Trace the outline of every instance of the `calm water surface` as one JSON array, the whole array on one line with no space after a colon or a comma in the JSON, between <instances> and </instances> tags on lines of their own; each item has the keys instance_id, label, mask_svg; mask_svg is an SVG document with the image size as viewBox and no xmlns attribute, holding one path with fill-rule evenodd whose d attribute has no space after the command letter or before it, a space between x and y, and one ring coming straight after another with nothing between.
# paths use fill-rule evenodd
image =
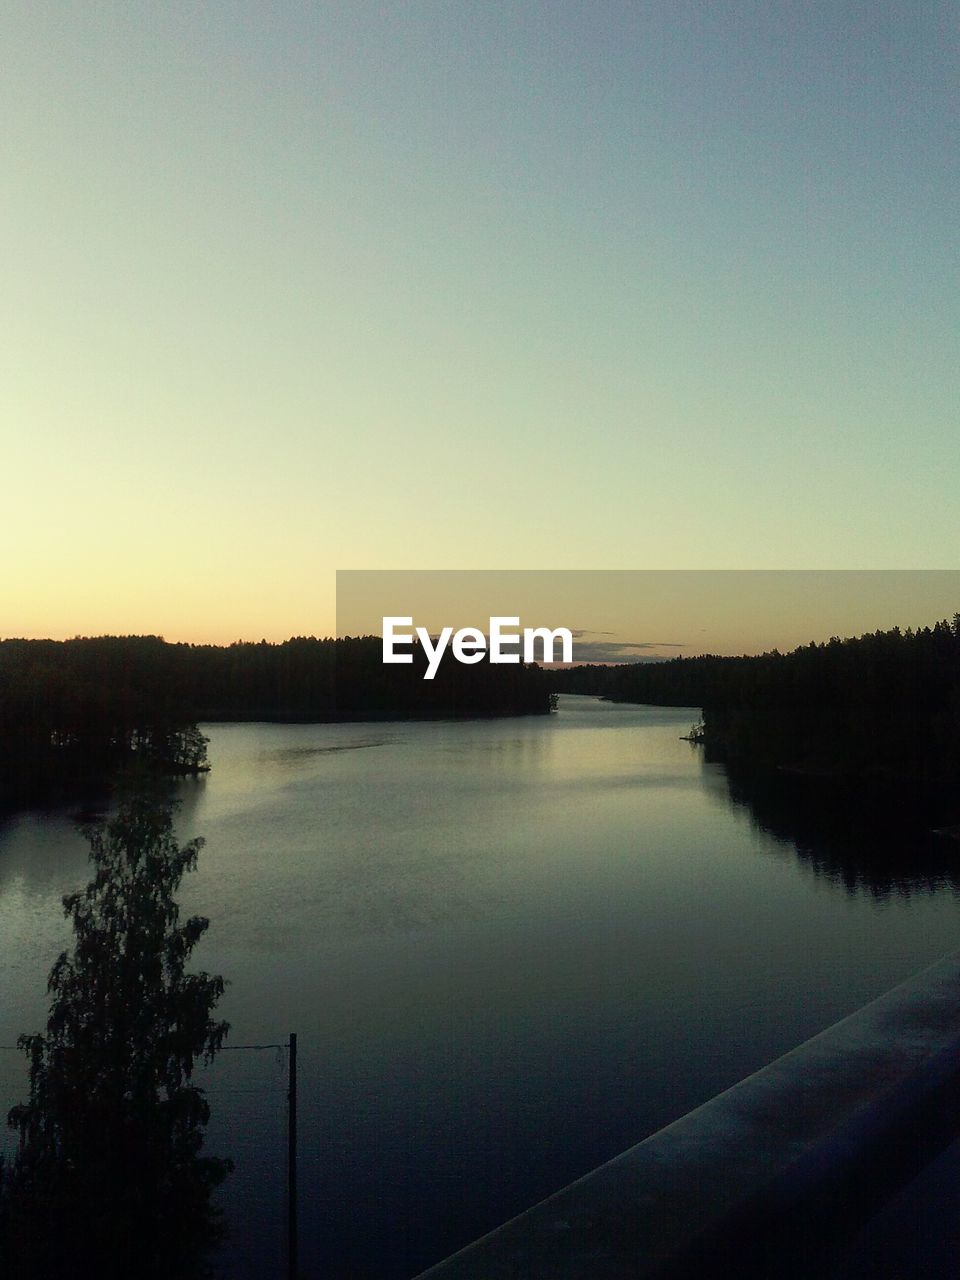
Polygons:
<instances>
[{"instance_id":1,"label":"calm water surface","mask_svg":"<svg viewBox=\"0 0 960 1280\"><path fill-rule=\"evenodd\" d=\"M957 888L947 874L901 875L887 885L858 888L815 843L775 836L730 796L724 772L681 738L696 711L610 705L566 696L556 716L473 723L209 726L210 776L182 786L179 837L205 836L199 870L184 884L183 907L212 919L196 963L231 980L222 1008L234 1045L276 1043L294 1029L300 1038L301 1237L304 1275L399 1280L416 1272L650 1133L960 944ZM276 1050L235 1050L222 1056L207 1078L214 1113L209 1146L238 1165L224 1198L235 1231L224 1265L235 1278L278 1272L283 1244L285 1060ZM43 1024L46 972L69 936L58 900L87 879L86 849L67 814L21 816L0 825L0 1046ZM23 1092L19 1057L0 1050L0 1105L5 1109Z\"/></svg>"}]
</instances>

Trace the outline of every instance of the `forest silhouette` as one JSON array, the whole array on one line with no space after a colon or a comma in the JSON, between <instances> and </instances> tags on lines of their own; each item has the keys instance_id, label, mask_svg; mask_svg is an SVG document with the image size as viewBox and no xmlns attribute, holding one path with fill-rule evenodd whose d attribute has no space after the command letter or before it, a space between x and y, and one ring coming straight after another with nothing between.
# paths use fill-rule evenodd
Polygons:
<instances>
[{"instance_id":1,"label":"forest silhouette","mask_svg":"<svg viewBox=\"0 0 960 1280\"><path fill-rule=\"evenodd\" d=\"M323 721L471 717L549 713L558 692L587 693L619 701L702 708L701 734L708 760L721 760L741 782L775 773L840 782L883 798L884 788L908 786L929 798L934 820L952 826L960 817L953 791L960 763L960 613L931 627L883 631L754 656L724 657L713 655L627 665L540 669L537 665L463 665L446 657L435 680L422 679L427 659L417 646L411 666L384 666L379 637L333 639L294 638L281 644L239 643L228 646L169 644L157 637L106 637L61 641L0 641L0 806L35 803L103 785L117 769L135 759L167 774L194 774L206 769L205 740L196 725L204 721Z\"/></svg>"},{"instance_id":2,"label":"forest silhouette","mask_svg":"<svg viewBox=\"0 0 960 1280\"><path fill-rule=\"evenodd\" d=\"M153 636L0 641L0 806L37 803L101 785L121 766L138 760L167 775L193 775L206 769L205 742L196 725L203 721L260 721L313 722L547 714L553 704L544 671L534 665L461 664L446 656L434 681L423 680L427 660L420 645L413 646L413 664L384 666L379 637L333 639L295 638L279 644L242 642L227 646L172 644Z\"/></svg>"},{"instance_id":3,"label":"forest silhouette","mask_svg":"<svg viewBox=\"0 0 960 1280\"><path fill-rule=\"evenodd\" d=\"M743 775L777 772L882 785L907 781L936 793L955 782L960 764L960 615L917 629L880 631L854 638L812 643L785 654L775 651L752 657L679 657L660 663L582 667L550 672L551 688L564 692L593 694L617 701L701 708L703 725L697 726L709 759L721 760Z\"/></svg>"}]
</instances>

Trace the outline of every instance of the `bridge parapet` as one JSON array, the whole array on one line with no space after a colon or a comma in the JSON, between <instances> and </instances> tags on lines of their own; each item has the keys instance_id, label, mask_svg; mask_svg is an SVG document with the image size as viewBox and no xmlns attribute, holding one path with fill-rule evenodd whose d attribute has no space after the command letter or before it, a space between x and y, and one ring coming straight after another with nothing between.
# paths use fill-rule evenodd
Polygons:
<instances>
[{"instance_id":1,"label":"bridge parapet","mask_svg":"<svg viewBox=\"0 0 960 1280\"><path fill-rule=\"evenodd\" d=\"M416 1280L658 1280L719 1275L745 1277L808 1276L892 1194L960 1133L960 953L942 960L612 1160L422 1274Z\"/></svg>"}]
</instances>

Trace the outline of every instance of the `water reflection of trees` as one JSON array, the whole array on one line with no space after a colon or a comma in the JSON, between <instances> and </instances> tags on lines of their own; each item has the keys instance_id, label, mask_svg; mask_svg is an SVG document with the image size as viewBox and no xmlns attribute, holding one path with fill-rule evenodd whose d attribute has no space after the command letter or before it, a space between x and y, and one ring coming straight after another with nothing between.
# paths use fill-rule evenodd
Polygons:
<instances>
[{"instance_id":1,"label":"water reflection of trees","mask_svg":"<svg viewBox=\"0 0 960 1280\"><path fill-rule=\"evenodd\" d=\"M20 1132L20 1151L0 1183L0 1271L29 1280L89 1275L108 1280L137 1276L177 1280L204 1274L204 1258L223 1232L211 1195L229 1171L229 1162L200 1154L209 1110L203 1091L191 1081L195 1062L217 1054L228 1027L211 1016L225 985L220 977L186 972L186 963L209 922L200 916L181 922L175 897L183 875L195 867L201 840L178 846L172 831L172 808L142 788L127 795L112 821L87 827L94 876L85 889L62 900L74 932L73 949L60 955L49 976L50 1010L45 1033L20 1037L30 1067L29 1100L11 1111L8 1122Z\"/></svg>"},{"instance_id":2,"label":"water reflection of trees","mask_svg":"<svg viewBox=\"0 0 960 1280\"><path fill-rule=\"evenodd\" d=\"M747 812L756 829L793 845L799 858L819 875L845 887L850 893L867 892L876 897L905 896L947 888L960 889L960 844L936 833L935 828L954 811L942 790L907 784L897 786L777 773L759 774L727 768L724 773L723 800L738 810Z\"/></svg>"}]
</instances>

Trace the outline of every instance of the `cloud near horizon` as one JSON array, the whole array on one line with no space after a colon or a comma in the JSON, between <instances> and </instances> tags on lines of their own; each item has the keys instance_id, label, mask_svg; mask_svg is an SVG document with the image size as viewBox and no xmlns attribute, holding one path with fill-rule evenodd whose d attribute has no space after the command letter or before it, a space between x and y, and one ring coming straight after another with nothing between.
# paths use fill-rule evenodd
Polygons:
<instances>
[{"instance_id":1,"label":"cloud near horizon","mask_svg":"<svg viewBox=\"0 0 960 1280\"><path fill-rule=\"evenodd\" d=\"M574 642L574 659L576 663L594 662L601 663L656 662L669 656L658 651L667 649L678 650L688 647L685 644L674 642L646 642L590 640L585 643L580 643L580 638L584 636L616 634L611 632L594 632L581 629L572 631Z\"/></svg>"}]
</instances>

